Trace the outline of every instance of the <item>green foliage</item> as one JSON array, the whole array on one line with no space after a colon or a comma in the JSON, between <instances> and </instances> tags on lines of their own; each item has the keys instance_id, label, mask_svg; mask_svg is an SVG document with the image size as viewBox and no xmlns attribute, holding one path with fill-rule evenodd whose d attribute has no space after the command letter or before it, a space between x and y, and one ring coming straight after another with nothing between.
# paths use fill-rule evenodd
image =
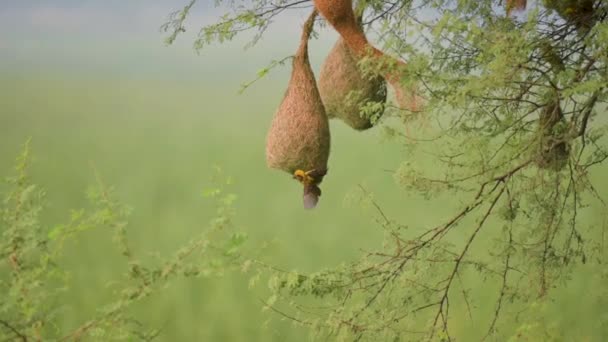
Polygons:
<instances>
[{"instance_id":1,"label":"green foliage","mask_svg":"<svg viewBox=\"0 0 608 342\"><path fill-rule=\"evenodd\" d=\"M234 267L250 274L250 286L263 285L269 293L263 306L276 315L308 328L315 338L333 340L522 340L599 339L608 336L606 310L599 310L586 333L570 332L571 325L555 316L566 311L553 304L553 293L570 287L575 270L592 266L596 287L577 286L576 295L603 308L608 304L606 288L605 207L596 175L605 175L607 75L608 30L604 2L596 1L595 14L581 23L570 1L530 3L526 16L507 18L499 1L429 1L413 7L410 1L366 1L365 23L380 32L378 44L409 61L402 83L420 85L427 102L424 112L414 116L432 122L432 127L409 134L412 114L390 107L382 127L394 141L404 144L404 160L392 160L394 181L409 199L400 204L404 208L423 198L432 206L449 197L454 206L451 216L431 211L418 213L433 223L420 224L417 217L397 221L380 203L384 195L363 190L357 193L364 209L373 211L373 221L384 237L380 245L336 266L326 265L317 271L303 272L275 267L247 253L245 262L241 256L246 235L233 230L235 196L225 192L226 180L204 194L218 202L216 215L202 232L167 257L150 263L129 243L130 209L116 200L116 193L99 181L87 194L91 207L71 211L63 224L48 224L43 219L45 192L28 177L30 153L27 147L17 160L16 176L7 179L5 199L1 205L0 290L6 295L0 303L0 336L10 339L151 339L160 332L138 321L130 308L152 296L160 296L163 288L176 279L219 275ZM61 257L75 240L98 229L109 234L123 259L124 276L112 280L113 297L94 315L68 330L60 328L61 314L68 308L58 299L73 288L68 270L62 266ZM300 7L301 1L255 1L233 6L230 13L200 31L195 47L226 41L245 29L258 30L255 43L277 14ZM174 14L164 28L171 44L182 31L193 2ZM565 162L554 168L544 168L538 160L559 144L567 144ZM331 227L344 232L344 238L337 242L345 249L359 250L350 240L350 227ZM360 62L372 73L397 66L393 63ZM563 115L555 120L543 116L555 102ZM263 68L257 76L262 77L285 59ZM360 115L369 115L377 104L369 104ZM471 333L458 325L474 321ZM390 114L404 120L390 121Z\"/></svg>"},{"instance_id":2,"label":"green foliage","mask_svg":"<svg viewBox=\"0 0 608 342\"><path fill-rule=\"evenodd\" d=\"M381 44L409 62L402 78L403 85L419 85L426 102L420 117L435 124L413 135L400 133L411 124L408 113L393 109L388 115L401 117L404 127L383 119L388 135L401 140L411 153L394 173L394 179L404 190L432 201L446 195L466 198L451 218L438 218L436 226L408 228L408 223L393 222L373 199L367 200L377 212L386 237L380 249L364 253L358 261L312 274L278 270L268 266L270 297L265 306L298 324L311 327L314 336L342 340L453 339L455 309L471 317L492 312L472 339L559 339L558 325L542 319L551 291L569 282L573 268L594 260L606 262L596 242L601 232L593 221L580 219L591 202L606 207L589 175L593 167L602 164L608 157L605 136L607 122L597 114L605 114L608 50L605 1L582 1L529 3L525 17L507 17L500 1L434 0L415 5L410 1L368 1L361 2L365 25L378 29ZM237 32L255 27L262 33L275 15L299 5L301 1L284 1L276 5L260 0L236 7L217 24L204 27L195 47L232 38ZM486 282L497 288L495 298L484 306L472 306L474 287ZM499 328L516 308L529 312L529 320L516 331L504 331ZM391 60L361 60L362 68L372 74L398 68ZM324 302L322 307L303 306L312 297ZM424 164L424 146L432 152L432 161ZM291 309L294 314L277 309L280 305ZM363 115L373 109L373 104L361 110Z\"/></svg>"},{"instance_id":3,"label":"green foliage","mask_svg":"<svg viewBox=\"0 0 608 342\"><path fill-rule=\"evenodd\" d=\"M6 179L7 193L0 209L2 216L0 248L0 289L5 295L0 303L0 336L7 340L77 340L92 338L99 340L151 340L162 332L155 328L147 328L132 315L130 309L134 304L152 296L159 296L167 285L179 278L205 277L218 275L240 264L241 251L248 236L235 230L233 223L235 195L226 191L230 180L219 182L217 187L206 192L217 204L216 215L200 233L170 255L154 264L145 263L131 247L128 236L128 220L132 210L118 201L112 188L104 185L98 174L97 183L86 193L91 207L71 211L67 223L49 227L39 219L44 209L44 191L32 182L28 172L31 161L31 150L29 140L16 160L16 175ZM67 331L59 329L62 311L68 309L57 300L62 293L74 290L69 278L69 273L61 264L62 256L70 242L92 230L103 230L108 232L124 260L125 272L121 278L112 280L113 298L99 309L96 315L82 320L82 324Z\"/></svg>"},{"instance_id":4,"label":"green foliage","mask_svg":"<svg viewBox=\"0 0 608 342\"><path fill-rule=\"evenodd\" d=\"M245 83L241 85L241 87L238 94L242 94L245 90L251 86L256 82L266 76L270 71L278 66L283 66L288 60L292 60L294 56L288 56L280 60L272 60L269 65L261 69L257 72L257 77L253 80Z\"/></svg>"}]
</instances>

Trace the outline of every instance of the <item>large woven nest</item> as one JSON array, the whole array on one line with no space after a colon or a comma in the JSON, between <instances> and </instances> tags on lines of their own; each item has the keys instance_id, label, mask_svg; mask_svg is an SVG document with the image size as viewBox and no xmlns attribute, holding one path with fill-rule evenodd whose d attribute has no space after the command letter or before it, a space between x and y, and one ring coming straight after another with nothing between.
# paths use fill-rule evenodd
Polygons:
<instances>
[{"instance_id":1,"label":"large woven nest","mask_svg":"<svg viewBox=\"0 0 608 342\"><path fill-rule=\"evenodd\" d=\"M308 40L317 14L314 10L305 23L299 48L294 58L291 78L288 85L286 93L273 119L267 136L266 159L269 167L282 170L292 174L296 169L306 170L326 170L330 147L330 134L328 120L316 84L314 75L309 63L308 52Z\"/></svg>"},{"instance_id":2,"label":"large woven nest","mask_svg":"<svg viewBox=\"0 0 608 342\"><path fill-rule=\"evenodd\" d=\"M559 132L555 129L558 124L563 122L564 118L560 105L559 98L556 97L545 106L540 114L538 127L540 139L539 151L536 163L539 167L546 169L560 170L566 165L569 157L570 148L566 138L564 132Z\"/></svg>"},{"instance_id":3,"label":"large woven nest","mask_svg":"<svg viewBox=\"0 0 608 342\"><path fill-rule=\"evenodd\" d=\"M340 38L336 43L324 62L319 79L319 91L329 118L338 117L354 129L363 130L372 127L374 123L383 113L383 107L372 113L365 115L361 112L362 107L371 102L385 103L386 99L386 83L382 77L376 76L371 78L364 75L359 66L357 60L348 47L344 39Z\"/></svg>"},{"instance_id":4,"label":"large woven nest","mask_svg":"<svg viewBox=\"0 0 608 342\"><path fill-rule=\"evenodd\" d=\"M357 58L372 57L384 64L383 60L391 60L401 66L406 66L403 61L396 60L386 55L381 51L371 45L367 39L362 29L358 24L353 9L352 0L314 0L315 7L319 12L335 30L339 33L346 44ZM422 100L415 89L408 87L403 87L401 82L402 74L402 68L394 69L394 68L383 73L384 79L394 87L396 97L396 101L400 108L412 111L420 111L422 104Z\"/></svg>"}]
</instances>

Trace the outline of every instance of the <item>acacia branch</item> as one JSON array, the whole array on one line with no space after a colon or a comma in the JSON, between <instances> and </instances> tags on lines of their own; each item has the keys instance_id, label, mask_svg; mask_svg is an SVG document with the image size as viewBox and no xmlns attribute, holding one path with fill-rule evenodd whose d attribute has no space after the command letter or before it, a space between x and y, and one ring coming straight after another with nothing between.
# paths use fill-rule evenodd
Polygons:
<instances>
[{"instance_id":1,"label":"acacia branch","mask_svg":"<svg viewBox=\"0 0 608 342\"><path fill-rule=\"evenodd\" d=\"M447 284L440 301L438 312L435 317L433 325L433 328L437 326L438 319L441 317L443 321L444 331L450 339L447 329L447 320L449 305L448 298L451 285L458 271L460 265L467 253L469 248L495 207L498 201L502 196L505 191L506 186L503 186L499 192L494 198L474 231L470 236L462 251L459 256L447 281ZM434 335L435 329L433 329L431 334L431 339ZM443 312L445 307L445 313Z\"/></svg>"},{"instance_id":2,"label":"acacia branch","mask_svg":"<svg viewBox=\"0 0 608 342\"><path fill-rule=\"evenodd\" d=\"M501 311L502 307L503 300L506 294L507 286L507 276L510 269L511 269L510 262L513 246L512 225L508 231L509 237L508 244L506 248L507 250L505 260L505 266L502 275L502 283L496 308L494 312L493 318L491 323L486 334L482 340L486 340L490 336L494 329Z\"/></svg>"},{"instance_id":3,"label":"acacia branch","mask_svg":"<svg viewBox=\"0 0 608 342\"><path fill-rule=\"evenodd\" d=\"M13 326L7 322L3 320L0 320L0 324L2 325L12 332L17 338L23 342L27 342L28 340L27 336L24 334L20 332Z\"/></svg>"},{"instance_id":4,"label":"acacia branch","mask_svg":"<svg viewBox=\"0 0 608 342\"><path fill-rule=\"evenodd\" d=\"M581 137L583 146L586 144L585 138L585 134L587 129L588 123L591 113L592 113L596 103L602 90L602 87L594 92L585 105L585 109L582 113L581 125L576 137Z\"/></svg>"}]
</instances>

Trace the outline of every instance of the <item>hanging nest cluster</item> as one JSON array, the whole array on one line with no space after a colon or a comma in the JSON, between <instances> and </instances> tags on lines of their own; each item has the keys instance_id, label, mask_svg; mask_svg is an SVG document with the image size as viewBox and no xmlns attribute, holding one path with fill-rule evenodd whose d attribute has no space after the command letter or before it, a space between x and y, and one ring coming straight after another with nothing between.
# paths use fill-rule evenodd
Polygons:
<instances>
[{"instance_id":1,"label":"hanging nest cluster","mask_svg":"<svg viewBox=\"0 0 608 342\"><path fill-rule=\"evenodd\" d=\"M384 104L387 96L386 82L394 88L396 103L402 109L419 112L423 103L415 86L404 86L407 75L405 62L389 57L369 43L361 25L361 15L355 16L352 0L313 0L315 8L304 25L300 43L293 60L291 77L285 94L273 118L267 137L266 160L269 167L287 172L304 185L304 206L309 209L315 206L321 191L318 187L326 173L330 151L330 139L329 118L339 118L356 130L369 129L383 113L384 105L371 112L362 109L370 102ZM542 168L559 170L567 164L570 148L565 129L565 122L558 95L554 93L540 113L538 129L539 143L536 164ZM323 64L318 84L310 65L308 53L308 42L317 13L321 14L330 25L339 33L340 37ZM594 22L594 0L544 0L545 6L557 12L567 21L575 25L580 32ZM539 46L544 51L543 55L557 72L564 67L549 42ZM506 14L526 8L527 0L506 0ZM361 62L365 58L377 63L372 76L362 70Z\"/></svg>"},{"instance_id":2,"label":"hanging nest cluster","mask_svg":"<svg viewBox=\"0 0 608 342\"><path fill-rule=\"evenodd\" d=\"M308 52L308 40L313 27L314 20L317 14L314 10L304 25L300 45L293 60L291 77L284 97L273 119L267 136L266 159L269 167L282 170L292 174L297 170L326 170L330 149L330 134L328 120L323 104L316 85L315 77L309 63Z\"/></svg>"},{"instance_id":3,"label":"hanging nest cluster","mask_svg":"<svg viewBox=\"0 0 608 342\"><path fill-rule=\"evenodd\" d=\"M369 44L360 24L360 18L356 18L352 6L352 0L314 0L315 9L304 24L300 43L293 60L291 77L285 94L273 118L268 132L266 144L266 162L269 167L289 173L304 186L304 208L314 208L322 191L318 187L326 173L330 149L330 134L328 117L339 118L356 130L363 130L372 127L376 119L380 117L385 109L383 105L377 110L362 116L362 108L371 102L384 104L386 100L386 82L391 83L403 108L418 109L419 103L413 91L400 87L401 75L393 71L369 76L361 69L359 61L366 57L372 57L383 63L386 57L383 53ZM308 53L308 42L317 13L321 13L341 36L324 63L317 88L315 77L310 65Z\"/></svg>"}]
</instances>

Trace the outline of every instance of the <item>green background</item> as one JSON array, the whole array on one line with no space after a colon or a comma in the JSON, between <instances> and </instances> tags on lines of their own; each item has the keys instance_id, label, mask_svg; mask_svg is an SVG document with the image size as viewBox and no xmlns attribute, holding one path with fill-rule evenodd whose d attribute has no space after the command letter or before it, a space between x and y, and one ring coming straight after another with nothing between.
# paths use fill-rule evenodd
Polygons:
<instances>
[{"instance_id":1,"label":"green background","mask_svg":"<svg viewBox=\"0 0 608 342\"><path fill-rule=\"evenodd\" d=\"M4 7L4 17L22 23L3 33L0 64L0 175L10 175L15 156L26 139L32 136L34 180L47 189L48 209L44 215L48 226L68 220L69 210L85 206L85 189L94 182L93 165L106 183L115 186L120 200L134 208L128 235L140 256L156 251L165 257L200 231L214 213L212 202L201 195L213 176L215 164L235 180L231 190L238 195L236 223L250 238L249 247L273 240L263 259L282 268L309 272L355 260L362 251L381 246L383 236L381 228L374 222L375 211L352 200L360 185L369 190L391 218L422 229L450 216L465 198L445 198L429 201L400 189L390 173L406 160L434 167L426 160L412 160L409 148L397 141L386 140L378 127L363 133L350 130L342 122L332 121L332 153L319 207L313 211L302 210L301 187L283 173L267 169L264 158L265 132L285 90L290 67L280 68L241 95L237 94L240 84L254 78L257 71L273 59L279 59L296 49L299 25L306 13L289 14L258 46L244 52L245 39L205 49L198 56L190 47L193 29L174 46L164 48L158 27L172 7L157 3L146 18L143 2L136 1L127 6L112 1L102 7L117 25L100 17L93 1L79 6L58 1L56 8L80 9L76 14L36 20L26 16L40 3ZM307 331L280 320L279 316L262 310L259 300L266 295L264 285L248 290L248 276L229 273L222 277L181 280L133 308L140 320L163 328L162 341L294 341L307 339ZM67 306L62 315L62 327L72 330L111 298L110 284L127 270L111 240L111 232L101 230L86 233L67 247L64 261L71 274L72 289L60 300ZM605 337L597 327L597 316L606 310L586 295L602 288L593 265L579 267L573 281L553 295L547 321L556 323L570 339L602 341ZM311 43L312 65L316 71L336 36L325 29L321 40ZM475 306L493 303L498 288L484 286L476 287ZM458 336L469 336L479 329L474 322L457 321L452 326ZM597 205L585 210L583 220L601 225L606 216ZM592 175L601 194L608 197L605 165ZM194 22L203 23L213 20L215 12L200 12ZM134 13L140 13L132 28L127 25ZM85 15L83 23L68 21ZM288 30L279 27L291 22Z\"/></svg>"}]
</instances>

